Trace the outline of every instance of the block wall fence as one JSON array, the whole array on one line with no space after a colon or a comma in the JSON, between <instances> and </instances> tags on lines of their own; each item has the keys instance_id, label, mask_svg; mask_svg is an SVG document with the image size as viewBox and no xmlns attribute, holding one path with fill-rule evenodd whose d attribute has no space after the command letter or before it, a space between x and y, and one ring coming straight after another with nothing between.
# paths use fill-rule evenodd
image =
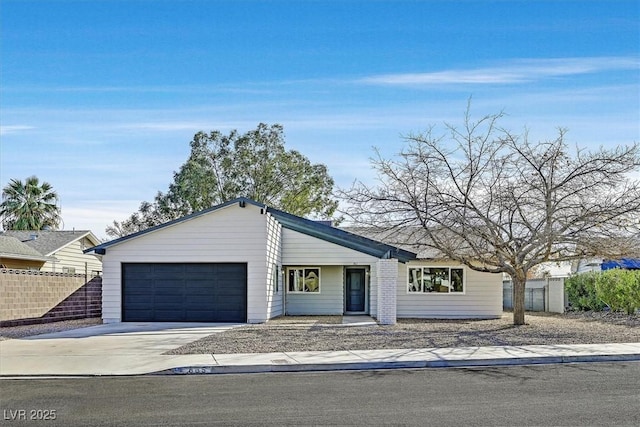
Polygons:
<instances>
[{"instance_id":1,"label":"block wall fence","mask_svg":"<svg viewBox=\"0 0 640 427\"><path fill-rule=\"evenodd\" d=\"M23 270L0 269L0 327L13 326L53 322L57 321L101 317L102 295L102 277L98 276L88 278L83 274L70 274Z\"/></svg>"}]
</instances>

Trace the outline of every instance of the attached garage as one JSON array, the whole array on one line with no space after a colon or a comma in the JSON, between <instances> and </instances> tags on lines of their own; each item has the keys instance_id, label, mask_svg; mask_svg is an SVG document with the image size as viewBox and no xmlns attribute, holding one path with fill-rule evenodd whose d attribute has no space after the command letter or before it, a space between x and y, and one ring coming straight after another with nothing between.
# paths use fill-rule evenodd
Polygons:
<instances>
[{"instance_id":1,"label":"attached garage","mask_svg":"<svg viewBox=\"0 0 640 427\"><path fill-rule=\"evenodd\" d=\"M137 322L235 322L243 323L247 321L247 263L122 263L122 321Z\"/></svg>"}]
</instances>

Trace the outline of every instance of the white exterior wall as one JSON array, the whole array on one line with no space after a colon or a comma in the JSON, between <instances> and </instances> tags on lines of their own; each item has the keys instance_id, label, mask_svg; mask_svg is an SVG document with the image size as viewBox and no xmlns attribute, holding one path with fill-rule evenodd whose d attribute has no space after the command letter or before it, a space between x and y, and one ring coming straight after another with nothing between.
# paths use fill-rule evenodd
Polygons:
<instances>
[{"instance_id":1,"label":"white exterior wall","mask_svg":"<svg viewBox=\"0 0 640 427\"><path fill-rule=\"evenodd\" d=\"M286 297L287 303L286 315L338 315L343 314L344 308L344 268L341 266L320 266L320 293L292 293L288 292ZM312 264L305 267L314 267ZM287 274L285 271L285 284Z\"/></svg>"},{"instance_id":2,"label":"white exterior wall","mask_svg":"<svg viewBox=\"0 0 640 427\"><path fill-rule=\"evenodd\" d=\"M498 274L482 273L464 267L465 294L432 293L408 293L407 288L408 267L428 266L459 267L461 265L442 263L431 263L414 261L404 265L399 263L397 295L397 318L499 318L502 314L502 276Z\"/></svg>"},{"instance_id":3,"label":"white exterior wall","mask_svg":"<svg viewBox=\"0 0 640 427\"><path fill-rule=\"evenodd\" d=\"M267 241L266 256L267 277L266 281L267 285L266 294L267 308L268 318L279 316L284 314L283 298L284 298L284 287L282 269L282 258L281 254L282 250L281 244L282 240L282 227L270 214L266 214L266 237ZM278 283L274 283L274 278Z\"/></svg>"},{"instance_id":4,"label":"white exterior wall","mask_svg":"<svg viewBox=\"0 0 640 427\"><path fill-rule=\"evenodd\" d=\"M121 264L133 262L162 263L188 263L247 263L247 277L248 283L247 296L248 322L265 322L268 318L265 280L268 276L267 265L267 246L264 241L267 234L267 216L260 213L260 208L247 203L246 208L240 208L237 203L210 213L137 237L107 248L103 260L103 322L108 323L121 321Z\"/></svg>"},{"instance_id":5,"label":"white exterior wall","mask_svg":"<svg viewBox=\"0 0 640 427\"><path fill-rule=\"evenodd\" d=\"M289 229L282 229L282 258L284 267L321 267L321 295L286 293L286 314L290 315L305 314L327 315L344 314L344 267L357 266L369 267L370 274L369 291L369 309L374 310L374 302L371 297L376 285L375 268L378 258ZM283 280L286 287L286 276Z\"/></svg>"},{"instance_id":6,"label":"white exterior wall","mask_svg":"<svg viewBox=\"0 0 640 427\"><path fill-rule=\"evenodd\" d=\"M76 274L87 274L90 278L92 275L92 271L102 271L102 264L96 255L83 253L84 249L94 246L86 237L73 242L50 255L56 258L56 261L47 261L40 270L50 272L63 272L63 267L74 268Z\"/></svg>"},{"instance_id":7,"label":"white exterior wall","mask_svg":"<svg viewBox=\"0 0 640 427\"><path fill-rule=\"evenodd\" d=\"M287 229L283 229L283 243L282 247L283 261L286 265L320 265L371 266L377 262L377 258L351 249L294 231Z\"/></svg>"}]
</instances>

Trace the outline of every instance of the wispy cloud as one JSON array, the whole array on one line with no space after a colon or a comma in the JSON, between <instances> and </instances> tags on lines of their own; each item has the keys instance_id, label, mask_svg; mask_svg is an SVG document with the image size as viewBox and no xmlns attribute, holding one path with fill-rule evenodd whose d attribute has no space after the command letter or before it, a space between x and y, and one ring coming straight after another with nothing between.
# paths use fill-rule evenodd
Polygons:
<instances>
[{"instance_id":1,"label":"wispy cloud","mask_svg":"<svg viewBox=\"0 0 640 427\"><path fill-rule=\"evenodd\" d=\"M611 71L640 70L640 57L589 57L585 58L526 59L515 60L503 64L491 67L471 69L457 69L423 73L410 73L375 75L359 79L359 83L378 85L423 85L446 84L516 84L542 80L557 77L590 74Z\"/></svg>"},{"instance_id":2,"label":"wispy cloud","mask_svg":"<svg viewBox=\"0 0 640 427\"><path fill-rule=\"evenodd\" d=\"M18 125L0 125L0 135L4 135L17 133L26 131L34 129L34 127L32 126Z\"/></svg>"}]
</instances>

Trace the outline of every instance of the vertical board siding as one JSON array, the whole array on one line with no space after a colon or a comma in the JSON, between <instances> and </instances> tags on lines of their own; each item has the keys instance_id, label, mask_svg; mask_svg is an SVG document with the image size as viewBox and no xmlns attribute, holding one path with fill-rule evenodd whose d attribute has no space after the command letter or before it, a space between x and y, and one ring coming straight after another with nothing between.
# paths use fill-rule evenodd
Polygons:
<instances>
[{"instance_id":1,"label":"vertical board siding","mask_svg":"<svg viewBox=\"0 0 640 427\"><path fill-rule=\"evenodd\" d=\"M369 284L369 315L377 319L378 288L377 279L377 263L373 263L370 267ZM403 268L405 264L400 264L399 269Z\"/></svg>"},{"instance_id":2,"label":"vertical board siding","mask_svg":"<svg viewBox=\"0 0 640 427\"><path fill-rule=\"evenodd\" d=\"M433 266L460 267L457 264L412 262L404 265L399 264L397 298L397 318L496 318L502 316L502 276L498 274L482 273L464 267L465 281L465 294L413 293L407 293L407 285L408 267Z\"/></svg>"},{"instance_id":3,"label":"vertical board siding","mask_svg":"<svg viewBox=\"0 0 640 427\"><path fill-rule=\"evenodd\" d=\"M267 250L266 254L267 272L267 277L266 282L268 285L266 290L267 310L267 318L279 316L284 314L283 305L284 287L282 271L281 243L282 239L282 226L269 214L267 214L266 221L266 238ZM275 272L278 282L277 291L274 289L273 278ZM272 271L275 265L276 272Z\"/></svg>"},{"instance_id":4,"label":"vertical board siding","mask_svg":"<svg viewBox=\"0 0 640 427\"><path fill-rule=\"evenodd\" d=\"M289 315L336 315L343 314L344 300L343 292L344 286L344 270L342 266L322 266L320 269L320 293L287 293L286 300L286 313ZM313 264L307 267L315 267Z\"/></svg>"},{"instance_id":5,"label":"vertical board siding","mask_svg":"<svg viewBox=\"0 0 640 427\"><path fill-rule=\"evenodd\" d=\"M121 322L121 263L247 263L247 322L264 322L268 319L265 291L265 279L267 275L267 251L265 243L266 229L266 217L258 207L248 204L243 209L234 204L209 213L123 242L108 248L103 258L103 321L108 322Z\"/></svg>"}]
</instances>

